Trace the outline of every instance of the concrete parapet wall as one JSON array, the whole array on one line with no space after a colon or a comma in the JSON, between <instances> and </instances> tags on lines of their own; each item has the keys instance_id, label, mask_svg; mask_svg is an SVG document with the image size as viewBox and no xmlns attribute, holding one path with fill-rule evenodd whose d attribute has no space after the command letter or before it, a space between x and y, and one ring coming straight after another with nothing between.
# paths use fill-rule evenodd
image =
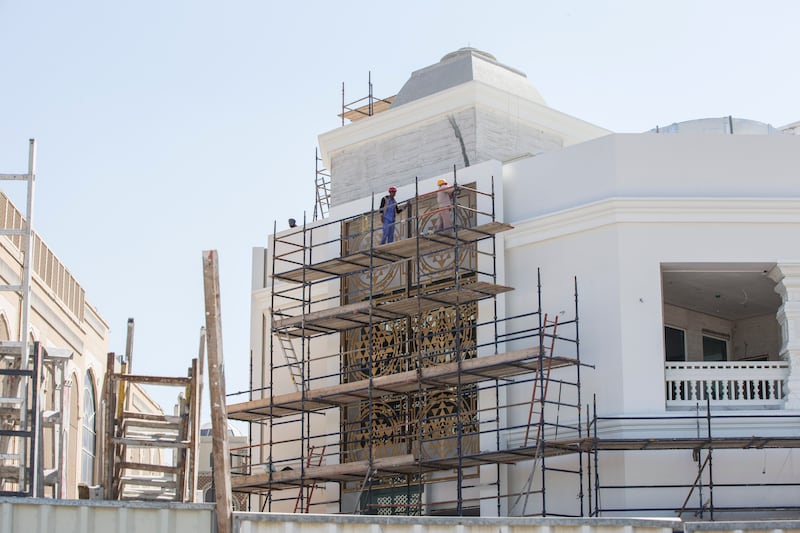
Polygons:
<instances>
[{"instance_id":1,"label":"concrete parapet wall","mask_svg":"<svg viewBox=\"0 0 800 533\"><path fill-rule=\"evenodd\" d=\"M441 533L449 532L468 533L657 533L671 533L682 528L682 523L676 519L662 519L564 518L529 518L448 517L366 516L332 515L300 515L269 513L234 513L233 533L275 533L279 532L306 533Z\"/></svg>"},{"instance_id":2,"label":"concrete parapet wall","mask_svg":"<svg viewBox=\"0 0 800 533\"><path fill-rule=\"evenodd\" d=\"M746 531L753 531L775 533L784 533L800 531L800 521L794 520L777 520L775 521L742 521L710 522L699 522L685 523L683 529L687 533L710 531L725 533L736 533Z\"/></svg>"}]
</instances>

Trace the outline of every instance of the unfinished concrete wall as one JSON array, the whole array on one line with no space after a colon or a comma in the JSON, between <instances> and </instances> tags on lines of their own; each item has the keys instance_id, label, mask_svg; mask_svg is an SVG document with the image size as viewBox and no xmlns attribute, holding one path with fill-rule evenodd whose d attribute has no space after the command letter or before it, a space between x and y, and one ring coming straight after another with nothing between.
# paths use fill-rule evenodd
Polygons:
<instances>
[{"instance_id":1,"label":"unfinished concrete wall","mask_svg":"<svg viewBox=\"0 0 800 533\"><path fill-rule=\"evenodd\" d=\"M331 156L332 194L332 205L338 205L373 193L379 198L391 185L400 186L414 182L415 177L422 179L451 172L454 166L459 169L492 159L506 161L523 155L534 154L561 148L563 143L561 138L502 113L480 108L468 108L413 127L342 150Z\"/></svg>"},{"instance_id":2,"label":"unfinished concrete wall","mask_svg":"<svg viewBox=\"0 0 800 533\"><path fill-rule=\"evenodd\" d=\"M494 159L501 161L508 161L524 155L532 155L563 148L563 139L525 122L514 120L510 114L504 114L488 109L477 109L477 161L484 161Z\"/></svg>"},{"instance_id":3,"label":"unfinished concrete wall","mask_svg":"<svg viewBox=\"0 0 800 533\"><path fill-rule=\"evenodd\" d=\"M471 160L476 157L475 120L475 109L466 109L448 117L444 116L412 128L393 132L391 137L382 137L343 150L331 156L332 194L332 205L337 205L376 193L379 198L391 185L400 186L414 182L415 177L423 178L445 173L456 165L460 168L464 167L461 144L450 121L456 124L463 140L467 156Z\"/></svg>"}]
</instances>

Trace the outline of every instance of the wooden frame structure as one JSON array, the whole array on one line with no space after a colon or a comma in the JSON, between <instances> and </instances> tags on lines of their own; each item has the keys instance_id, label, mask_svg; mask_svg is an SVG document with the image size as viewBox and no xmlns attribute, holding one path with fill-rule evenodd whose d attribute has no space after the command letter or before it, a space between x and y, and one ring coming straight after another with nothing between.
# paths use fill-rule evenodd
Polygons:
<instances>
[{"instance_id":1,"label":"wooden frame structure","mask_svg":"<svg viewBox=\"0 0 800 533\"><path fill-rule=\"evenodd\" d=\"M185 377L152 376L129 374L127 364L122 364L121 371L116 371L117 355L109 352L103 392L104 406L103 418L105 431L103 451L104 465L103 486L105 499L134 500L150 500L188 502L194 501L194 492L197 485L196 462L200 408L201 373L197 359L193 359ZM130 409L128 399L133 393L131 386L150 385L176 387L181 393L176 415L142 413ZM163 465L160 451L169 451L173 458L173 465Z\"/></svg>"}]
</instances>

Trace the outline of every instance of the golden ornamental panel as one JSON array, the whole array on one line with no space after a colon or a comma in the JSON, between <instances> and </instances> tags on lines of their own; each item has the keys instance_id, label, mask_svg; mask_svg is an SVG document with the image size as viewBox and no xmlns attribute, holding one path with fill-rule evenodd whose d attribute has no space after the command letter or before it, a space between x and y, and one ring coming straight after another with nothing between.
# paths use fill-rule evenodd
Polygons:
<instances>
[{"instance_id":1,"label":"golden ornamental panel","mask_svg":"<svg viewBox=\"0 0 800 533\"><path fill-rule=\"evenodd\" d=\"M458 455L459 439L461 440L461 455L478 453L477 389L473 386L463 388L459 399L455 389L426 392L414 403L415 411L412 415L418 434L414 438L421 441L422 458L427 459L454 457Z\"/></svg>"},{"instance_id":2,"label":"golden ornamental panel","mask_svg":"<svg viewBox=\"0 0 800 533\"><path fill-rule=\"evenodd\" d=\"M394 397L374 400L370 402L362 402L345 409L346 419L343 425L344 447L346 455L345 462L369 459L370 446L374 458L398 455L408 453L408 440L407 436L408 420L408 411L405 397Z\"/></svg>"},{"instance_id":3,"label":"golden ornamental panel","mask_svg":"<svg viewBox=\"0 0 800 533\"><path fill-rule=\"evenodd\" d=\"M411 275L413 284L421 283L426 284L451 277L455 274L456 263L461 269L475 270L477 263L475 245L462 245L457 247L444 249L438 252L423 255L418 263L419 273L416 266L412 270ZM442 209L435 203L435 196L431 196L420 202L420 211L419 220L420 234L434 233L442 227ZM457 198L455 214L456 226L461 227L470 227L476 225L476 201L475 192L460 190ZM454 260L458 251L458 263Z\"/></svg>"},{"instance_id":4,"label":"golden ornamental panel","mask_svg":"<svg viewBox=\"0 0 800 533\"><path fill-rule=\"evenodd\" d=\"M464 453L476 452L478 447L476 410L477 402L477 390L471 386L463 389L460 401L456 400L456 389L410 394L406 396L386 396L373 398L371 410L369 401L361 402L345 409L343 418L345 461L362 460L368 457L371 443L373 457L382 457L406 453L412 449L421 450L425 458L451 457L457 453L458 441L458 424L461 424L461 448ZM468 359L476 356L475 327L477 316L477 304L471 303L457 307L443 307L413 318L385 322L366 328L351 330L344 334L343 381L347 382L405 371L419 364L426 366L455 360L458 346L461 358ZM408 402L414 407L409 411Z\"/></svg>"},{"instance_id":5,"label":"golden ornamental panel","mask_svg":"<svg viewBox=\"0 0 800 533\"><path fill-rule=\"evenodd\" d=\"M419 261L404 261L375 268L343 278L342 293L350 303L368 298L370 294L385 294L404 290L409 282L413 287L420 283L426 285L454 277L457 265L460 271L474 270L478 264L475 244L463 245L420 256ZM427 194L402 205L406 206L398 216L395 226L395 241L414 237L418 234L431 234L442 227L442 209L437 206L435 194ZM356 252L369 250L380 244L382 229L379 211L368 213L342 223L342 257ZM458 228L475 226L477 200L474 191L459 189L455 216Z\"/></svg>"},{"instance_id":6,"label":"golden ornamental panel","mask_svg":"<svg viewBox=\"0 0 800 533\"><path fill-rule=\"evenodd\" d=\"M450 362L456 360L456 350L460 348L461 360L476 357L475 325L477 310L477 304L473 302L459 307L457 315L455 307L442 307L411 319L412 336L410 340L410 351L415 354L419 354L419 359L424 367L440 363Z\"/></svg>"},{"instance_id":7,"label":"golden ornamental panel","mask_svg":"<svg viewBox=\"0 0 800 533\"><path fill-rule=\"evenodd\" d=\"M382 395L378 390L370 401L356 402L342 410L342 445L345 462L375 458L420 451L425 458L457 456L459 443L463 454L478 452L477 388L470 385L457 394L456 388L399 395ZM477 304L472 303L454 307L443 307L412 317L388 321L346 331L342 336L342 379L344 383L406 371L422 365L427 366L476 357L476 340ZM459 246L457 259L453 249L423 257L418 261L406 261L373 270L372 276L366 273L347 277L343 280L343 304L371 297L374 302L387 301L415 294L418 284L427 285L434 281L438 287L453 283L457 265L472 268L476 263L475 247ZM379 242L381 230L378 215L365 215L344 224L343 254L368 249ZM412 236L417 229L406 221L407 211L419 211L420 232L436 231L439 223L435 195L420 197L411 210L406 209L396 225L396 239ZM457 222L464 226L474 225L475 194L463 190L458 203L474 210L459 208ZM468 282L471 276L460 269L461 282Z\"/></svg>"},{"instance_id":8,"label":"golden ornamental panel","mask_svg":"<svg viewBox=\"0 0 800 533\"><path fill-rule=\"evenodd\" d=\"M352 302L367 299L370 293L377 294L391 292L405 287L405 281L407 274L407 265L404 261L374 268L370 271L366 271L343 278L343 295L349 295L348 301ZM357 218L344 222L342 229L343 238L342 247L342 256L346 256L355 252L368 250L380 244L382 233L382 225L379 212L371 214L365 214ZM395 240L408 237L408 223L405 211L398 215L395 225Z\"/></svg>"},{"instance_id":9,"label":"golden ornamental panel","mask_svg":"<svg viewBox=\"0 0 800 533\"><path fill-rule=\"evenodd\" d=\"M408 323L407 319L400 319L392 321L382 322L367 327L349 330L344 333L343 359L342 364L343 382L349 382L402 372L409 369L409 356L406 346L407 331Z\"/></svg>"}]
</instances>

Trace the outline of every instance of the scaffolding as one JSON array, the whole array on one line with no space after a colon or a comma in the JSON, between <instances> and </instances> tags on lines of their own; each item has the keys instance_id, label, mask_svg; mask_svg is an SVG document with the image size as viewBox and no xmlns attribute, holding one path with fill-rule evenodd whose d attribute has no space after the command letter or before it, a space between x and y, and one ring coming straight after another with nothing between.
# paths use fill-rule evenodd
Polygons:
<instances>
[{"instance_id":1,"label":"scaffolding","mask_svg":"<svg viewBox=\"0 0 800 533\"><path fill-rule=\"evenodd\" d=\"M538 502L530 515L550 515L544 483L550 471L574 477L577 508L565 516L584 515L580 369L576 290L574 318L549 321L541 311L541 283L537 281L537 309L511 318L499 312L498 298L513 288L498 284L496 235L512 227L495 219L493 179L483 181L490 190L480 190L475 183L459 185L454 171L450 205L443 205L436 191L420 194L418 182L412 199L403 203L402 217L388 228L394 238L381 245L380 211L374 209L350 218L297 228L273 237L268 349L263 361L264 387L251 391L249 401L227 405L228 418L251 422L251 468L230 480L233 490L262 496L260 508L308 512L334 503L345 513L470 515L479 513L481 504L490 500L500 507L520 505L524 515L530 496ZM504 481L503 467L520 464L531 468L528 486L511 490ZM550 466L549 457L573 455L575 464ZM525 391L523 401L515 401L511 387ZM535 438L514 439L525 433Z\"/></svg>"},{"instance_id":2,"label":"scaffolding","mask_svg":"<svg viewBox=\"0 0 800 533\"><path fill-rule=\"evenodd\" d=\"M754 437L724 426L726 419L746 418L789 425L797 416L777 411L743 414L716 409L714 389L705 390L706 413L665 413L650 417L602 416L581 403L581 363L577 279L574 288L574 317L543 313L541 280L538 275L531 311L514 316L502 298L513 288L498 283L497 236L511 227L495 218L493 180L460 185L454 178L452 205L442 206L436 191L420 193L419 182L396 222L383 228L375 197L370 210L344 219L320 221L272 235L268 311L265 315L262 360L253 359L253 375L261 374L247 401L227 405L228 417L251 424L250 465L232 473L232 490L252 495L249 502L261 510L293 512L339 512L356 514L546 516L692 515L700 519L741 516L746 513L785 518L798 515L800 507L783 501L800 491L795 479L762 481L743 474L733 481L730 468L716 475L712 456L728 453L778 453L800 448L800 432L770 430ZM746 501L750 490L782 491L775 506ZM669 465L662 473L652 473L653 465ZM394 236L381 245L386 228Z\"/></svg>"},{"instance_id":3,"label":"scaffolding","mask_svg":"<svg viewBox=\"0 0 800 533\"><path fill-rule=\"evenodd\" d=\"M33 230L36 146L35 139L29 142L28 170L24 173L0 174L0 180L22 182L26 191L26 208L22 214L5 194L0 194L0 235L6 236L19 254L11 262L18 262L19 268L15 273L11 267L5 269L0 291L12 294L18 299L19 317L16 340L3 339L0 344L0 495L44 497L46 487L51 488L50 497L65 497L65 454L66 424L69 417L67 396L69 385L66 375L66 365L72 356L71 350L52 348L48 350L30 336L30 323L33 263L35 251L41 248L41 243ZM5 335L14 335L6 330Z\"/></svg>"},{"instance_id":4,"label":"scaffolding","mask_svg":"<svg viewBox=\"0 0 800 533\"><path fill-rule=\"evenodd\" d=\"M768 424L797 425L800 416L776 411L756 416L712 409L712 394L705 396L705 405L697 404L694 412L677 413L660 416L599 416L595 398L591 420L587 420L587 438L581 446L590 456L591 481L589 503L589 516L629 516L671 513L680 518L688 516L695 520L738 519L756 514L771 518L794 518L800 513L800 507L795 503L800 492L800 483L789 472L786 481L763 481L767 468L767 451L800 449L800 437L795 430L781 435L742 435L721 428L723 424L757 418ZM625 482L602 468L601 457L621 453L634 453L642 464L655 463L670 464L673 471L665 474L656 482L643 483L632 480ZM620 438L600 435L601 426L608 423L683 426L684 430L673 429L671 438L659 437L649 434ZM655 494L657 498L637 500L648 504L629 502L622 506L604 502L603 497L611 498L622 491ZM763 454L763 466L754 474L740 470L742 452ZM758 505L752 502L754 491L774 490L775 494L771 505ZM691 463L696 464L696 472L681 468L681 463L667 461L667 453L679 453L690 452L682 461L684 467ZM724 494L729 502L739 500L739 504L720 504L715 495ZM720 457L723 452L737 450L736 457ZM715 478L714 456L720 464L715 469L724 474Z\"/></svg>"},{"instance_id":5,"label":"scaffolding","mask_svg":"<svg viewBox=\"0 0 800 533\"><path fill-rule=\"evenodd\" d=\"M345 86L343 82L341 92L342 100L340 117L342 126L345 126L345 119L355 122L372 116L378 113L385 111L390 107L396 96L392 96L385 98L375 98L373 91L373 85L371 79L371 70L368 74L368 95L350 102L346 102L345 91Z\"/></svg>"}]
</instances>

